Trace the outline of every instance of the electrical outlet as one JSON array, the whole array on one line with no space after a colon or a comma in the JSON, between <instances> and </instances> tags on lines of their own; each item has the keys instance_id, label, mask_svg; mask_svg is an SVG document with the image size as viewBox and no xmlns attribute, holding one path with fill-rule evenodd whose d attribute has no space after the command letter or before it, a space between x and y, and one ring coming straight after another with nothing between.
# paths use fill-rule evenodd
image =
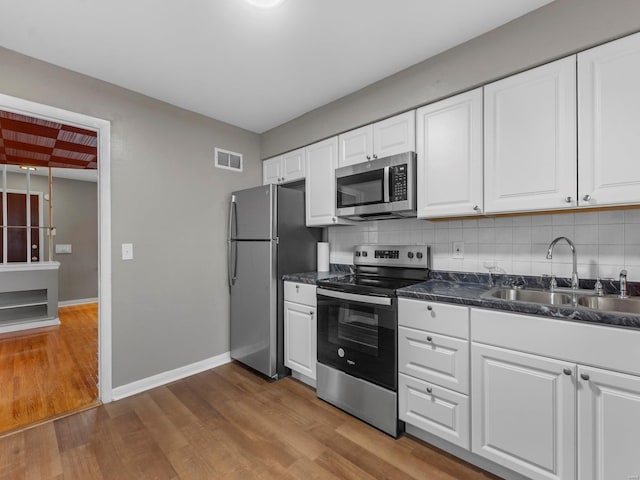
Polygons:
<instances>
[{"instance_id":1,"label":"electrical outlet","mask_svg":"<svg viewBox=\"0 0 640 480\"><path fill-rule=\"evenodd\" d=\"M452 258L464 258L464 242L459 241L461 242L453 242L453 247L452 252L453 250Z\"/></svg>"}]
</instances>

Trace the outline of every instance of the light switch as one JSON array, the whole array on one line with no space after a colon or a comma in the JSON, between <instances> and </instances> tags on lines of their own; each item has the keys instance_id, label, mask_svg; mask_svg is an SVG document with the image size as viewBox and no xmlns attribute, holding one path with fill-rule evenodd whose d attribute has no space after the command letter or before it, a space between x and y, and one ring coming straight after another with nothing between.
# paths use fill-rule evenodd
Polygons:
<instances>
[{"instance_id":1,"label":"light switch","mask_svg":"<svg viewBox=\"0 0 640 480\"><path fill-rule=\"evenodd\" d=\"M133 244L129 243L123 243L122 246L122 260L132 260L133 258Z\"/></svg>"},{"instance_id":2,"label":"light switch","mask_svg":"<svg viewBox=\"0 0 640 480\"><path fill-rule=\"evenodd\" d=\"M70 244L56 244L55 247L55 253L58 254L71 254L72 252L72 245Z\"/></svg>"}]
</instances>

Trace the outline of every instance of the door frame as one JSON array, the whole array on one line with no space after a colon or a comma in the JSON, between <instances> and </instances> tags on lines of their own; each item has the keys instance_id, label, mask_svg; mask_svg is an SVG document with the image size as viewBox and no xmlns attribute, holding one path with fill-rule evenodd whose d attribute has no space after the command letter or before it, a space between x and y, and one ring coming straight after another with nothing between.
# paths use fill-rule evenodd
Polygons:
<instances>
[{"instance_id":1,"label":"door frame","mask_svg":"<svg viewBox=\"0 0 640 480\"><path fill-rule=\"evenodd\" d=\"M110 121L7 95L0 94L0 109L16 113L71 125L97 132L98 167L98 225L99 229L98 240L98 309L99 313L98 344L98 377L99 399L104 403L112 402L112 327L111 248L111 192Z\"/></svg>"}]
</instances>

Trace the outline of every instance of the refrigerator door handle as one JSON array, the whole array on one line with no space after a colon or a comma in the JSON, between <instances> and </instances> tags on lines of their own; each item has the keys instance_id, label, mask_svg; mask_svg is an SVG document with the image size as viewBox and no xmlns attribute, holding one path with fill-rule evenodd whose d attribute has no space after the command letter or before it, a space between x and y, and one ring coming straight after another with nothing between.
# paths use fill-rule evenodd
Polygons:
<instances>
[{"instance_id":1,"label":"refrigerator door handle","mask_svg":"<svg viewBox=\"0 0 640 480\"><path fill-rule=\"evenodd\" d=\"M236 200L235 195L232 195L229 206L228 217L228 240L231 240L235 238L237 232L234 232L234 228L237 224L236 215L237 217Z\"/></svg>"},{"instance_id":2,"label":"refrigerator door handle","mask_svg":"<svg viewBox=\"0 0 640 480\"><path fill-rule=\"evenodd\" d=\"M229 205L228 226L227 253L228 278L229 290L235 284L237 269L237 259L234 253L233 236L232 232L235 222L236 209L235 202L235 195L232 195L230 204Z\"/></svg>"}]
</instances>

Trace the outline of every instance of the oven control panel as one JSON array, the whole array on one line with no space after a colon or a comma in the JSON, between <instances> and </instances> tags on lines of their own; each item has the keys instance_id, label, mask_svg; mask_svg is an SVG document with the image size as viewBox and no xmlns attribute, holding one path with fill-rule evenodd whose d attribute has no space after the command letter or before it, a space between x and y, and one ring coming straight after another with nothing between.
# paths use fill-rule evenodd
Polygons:
<instances>
[{"instance_id":1,"label":"oven control panel","mask_svg":"<svg viewBox=\"0 0 640 480\"><path fill-rule=\"evenodd\" d=\"M354 265L387 266L418 268L430 268L430 247L427 245L420 244L418 245L359 245L354 248Z\"/></svg>"}]
</instances>

